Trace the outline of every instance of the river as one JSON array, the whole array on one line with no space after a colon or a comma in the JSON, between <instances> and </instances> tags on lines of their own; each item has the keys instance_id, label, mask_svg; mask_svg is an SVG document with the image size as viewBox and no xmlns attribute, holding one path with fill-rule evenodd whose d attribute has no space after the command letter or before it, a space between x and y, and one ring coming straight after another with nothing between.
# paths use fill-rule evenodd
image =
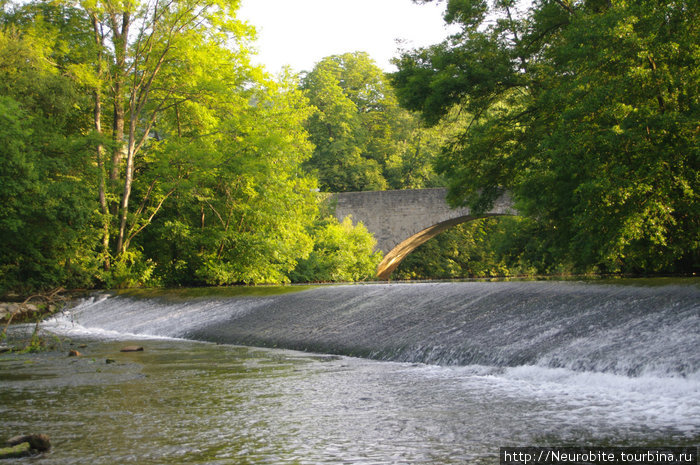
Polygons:
<instances>
[{"instance_id":1,"label":"river","mask_svg":"<svg viewBox=\"0 0 700 465\"><path fill-rule=\"evenodd\" d=\"M0 357L0 438L23 432L49 433L55 448L37 461L48 464L404 464L498 464L499 447L552 445L631 446L695 446L700 441L700 286L693 280L681 283L647 285L639 280L617 284L573 282L473 282L126 292L96 294L80 301L69 311L43 325L58 338L69 337L84 356L67 358L66 351ZM144 346L144 352L119 352L128 343Z\"/></svg>"}]
</instances>

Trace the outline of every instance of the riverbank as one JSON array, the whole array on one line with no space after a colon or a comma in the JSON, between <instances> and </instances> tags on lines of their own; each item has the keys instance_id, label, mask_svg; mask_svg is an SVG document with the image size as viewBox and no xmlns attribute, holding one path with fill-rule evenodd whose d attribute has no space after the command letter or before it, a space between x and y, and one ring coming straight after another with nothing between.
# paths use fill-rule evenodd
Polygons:
<instances>
[{"instance_id":1,"label":"riverbank","mask_svg":"<svg viewBox=\"0 0 700 465\"><path fill-rule=\"evenodd\" d=\"M55 313L64 307L78 293L66 291L63 287L59 287L52 290L38 293L24 297L17 295L10 295L11 299L5 299L0 302L0 324L6 324L5 329L1 334L5 334L7 325L11 323L37 322Z\"/></svg>"}]
</instances>

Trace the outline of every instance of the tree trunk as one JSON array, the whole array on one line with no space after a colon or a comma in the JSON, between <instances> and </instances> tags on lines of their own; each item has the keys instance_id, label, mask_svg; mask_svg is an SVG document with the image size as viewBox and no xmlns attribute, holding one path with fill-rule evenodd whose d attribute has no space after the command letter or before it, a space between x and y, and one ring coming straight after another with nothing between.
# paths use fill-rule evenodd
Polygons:
<instances>
[{"instance_id":1,"label":"tree trunk","mask_svg":"<svg viewBox=\"0 0 700 465\"><path fill-rule=\"evenodd\" d=\"M103 228L102 237L102 242L103 266L105 271L110 270L109 238L110 240L110 217L106 197L106 172L103 159L104 153L104 147L101 142L97 146L96 153L99 181L98 186L100 207L102 215L102 224ZM92 20L96 44L98 49L97 64L98 68L97 73L99 78L103 79L103 57L102 52L104 45L103 37L99 27L97 16L93 12ZM97 134L102 135L101 117L102 113L102 98L99 83L94 92L94 127Z\"/></svg>"},{"instance_id":2,"label":"tree trunk","mask_svg":"<svg viewBox=\"0 0 700 465\"><path fill-rule=\"evenodd\" d=\"M134 164L135 134L135 126L137 123L134 116L132 116L129 129L129 139L127 151L126 167L125 174L124 189L122 197L120 216L120 224L117 247L117 253L120 255L125 252L125 237L129 203L133 178Z\"/></svg>"},{"instance_id":3,"label":"tree trunk","mask_svg":"<svg viewBox=\"0 0 700 465\"><path fill-rule=\"evenodd\" d=\"M116 188L122 161L125 154L127 159L127 165L125 177L125 186L119 209L115 204L113 210L114 216L119 215L121 219L116 251L119 256L123 251L125 226L133 174L133 114L131 119L128 147L124 147L125 107L125 102L123 94L128 71L126 59L128 47L129 32L131 16L129 11L118 12L112 11L109 16L110 20L114 50L115 68L113 76L114 108L113 133L114 148L112 154L112 164L110 176L111 186Z\"/></svg>"},{"instance_id":4,"label":"tree trunk","mask_svg":"<svg viewBox=\"0 0 700 465\"><path fill-rule=\"evenodd\" d=\"M115 69L112 76L113 86L113 103L114 111L112 136L113 142L112 163L110 175L110 186L112 190L116 191L122 161L125 155L124 132L125 123L124 86L127 75L127 66L126 59L128 47L128 39L130 24L130 12L119 13L112 11L109 16L110 18L114 51ZM116 216L118 212L118 207L115 202L112 208L112 214Z\"/></svg>"},{"instance_id":5,"label":"tree trunk","mask_svg":"<svg viewBox=\"0 0 700 465\"><path fill-rule=\"evenodd\" d=\"M121 96L123 83L120 77L116 77L114 84L114 106L113 129L113 140L114 146L112 156L112 163L110 179L114 185L119 177L120 168L121 162L124 156L124 125L125 113Z\"/></svg>"},{"instance_id":6,"label":"tree trunk","mask_svg":"<svg viewBox=\"0 0 700 465\"><path fill-rule=\"evenodd\" d=\"M106 173L103 160L104 148L100 142L97 147L97 154L96 152L99 181L99 200L102 216L102 242L103 266L105 271L109 271L110 267L109 240L110 238L110 215L106 199L106 182L105 184ZM95 130L100 135L102 134L101 123L101 98L99 90L96 89L94 93L95 102L94 117Z\"/></svg>"}]
</instances>

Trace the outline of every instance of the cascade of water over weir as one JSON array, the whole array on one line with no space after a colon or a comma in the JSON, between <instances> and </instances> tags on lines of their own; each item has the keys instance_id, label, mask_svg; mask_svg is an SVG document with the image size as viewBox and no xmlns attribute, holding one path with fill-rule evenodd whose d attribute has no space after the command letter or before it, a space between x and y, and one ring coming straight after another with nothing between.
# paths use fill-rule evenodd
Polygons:
<instances>
[{"instance_id":1,"label":"cascade of water over weir","mask_svg":"<svg viewBox=\"0 0 700 465\"><path fill-rule=\"evenodd\" d=\"M480 365L502 367L537 366L633 376L648 375L697 379L700 366L700 289L695 286L636 286L546 282L475 282L325 286L277 295L224 297L180 297L166 292L146 298L128 294L95 296L84 301L73 310L71 323L84 327L134 335L172 337L220 343L283 348L395 361L445 365Z\"/></svg>"}]
</instances>

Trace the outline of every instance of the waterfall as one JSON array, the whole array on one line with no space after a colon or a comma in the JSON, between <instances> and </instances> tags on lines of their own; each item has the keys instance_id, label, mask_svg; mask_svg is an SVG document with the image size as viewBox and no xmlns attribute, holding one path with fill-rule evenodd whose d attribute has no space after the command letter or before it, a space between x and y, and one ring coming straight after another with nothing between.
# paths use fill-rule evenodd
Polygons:
<instances>
[{"instance_id":1,"label":"waterfall","mask_svg":"<svg viewBox=\"0 0 700 465\"><path fill-rule=\"evenodd\" d=\"M396 361L443 365L565 368L572 371L606 373L631 377L649 376L699 379L700 360L700 288L694 285L641 286L552 281L524 281L346 285L312 287L276 295L253 295L184 297L165 291L146 296L127 293L96 295L82 301L67 314L50 323L64 331L89 331L96 334L183 338L220 343L284 348Z\"/></svg>"}]
</instances>

